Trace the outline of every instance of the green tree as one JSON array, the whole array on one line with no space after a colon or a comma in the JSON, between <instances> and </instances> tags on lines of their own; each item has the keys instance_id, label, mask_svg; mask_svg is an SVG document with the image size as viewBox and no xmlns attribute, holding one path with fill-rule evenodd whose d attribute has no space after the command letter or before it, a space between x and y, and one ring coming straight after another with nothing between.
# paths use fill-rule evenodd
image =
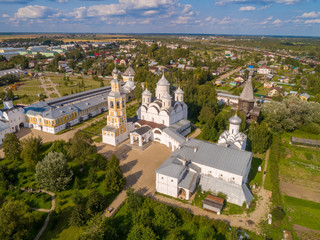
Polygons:
<instances>
[{"instance_id":1,"label":"green tree","mask_svg":"<svg viewBox=\"0 0 320 240\"><path fill-rule=\"evenodd\" d=\"M14 133L10 133L6 134L3 140L3 151L5 155L5 158L11 161L16 161L20 159L21 149L20 141Z\"/></svg>"},{"instance_id":2,"label":"green tree","mask_svg":"<svg viewBox=\"0 0 320 240\"><path fill-rule=\"evenodd\" d=\"M34 136L30 137L21 141L22 150L21 153L21 157L26 163L30 169L34 169L34 168L40 159L40 152L42 145L42 138L40 137L32 137Z\"/></svg>"},{"instance_id":3,"label":"green tree","mask_svg":"<svg viewBox=\"0 0 320 240\"><path fill-rule=\"evenodd\" d=\"M127 210L133 212L139 211L137 210L140 209L142 205L142 199L139 195L138 193L134 192L133 188L129 187L126 192L127 198L126 203L127 201Z\"/></svg>"},{"instance_id":4,"label":"green tree","mask_svg":"<svg viewBox=\"0 0 320 240\"><path fill-rule=\"evenodd\" d=\"M51 152L40 162L36 165L36 178L37 182L47 189L53 191L60 191L65 189L72 179L73 172L69 169L66 158L62 153Z\"/></svg>"},{"instance_id":5,"label":"green tree","mask_svg":"<svg viewBox=\"0 0 320 240\"><path fill-rule=\"evenodd\" d=\"M93 190L90 194L88 198L87 204L86 206L90 213L97 213L103 211L105 207L105 199L102 194L97 191L98 190Z\"/></svg>"},{"instance_id":6,"label":"green tree","mask_svg":"<svg viewBox=\"0 0 320 240\"><path fill-rule=\"evenodd\" d=\"M203 127L201 133L202 131L202 138L205 140L209 140L210 138L210 128L208 124L205 124Z\"/></svg>"},{"instance_id":7,"label":"green tree","mask_svg":"<svg viewBox=\"0 0 320 240\"><path fill-rule=\"evenodd\" d=\"M168 237L165 239L170 240L185 240L186 238L183 232L180 228L176 228L172 229L169 233Z\"/></svg>"},{"instance_id":8,"label":"green tree","mask_svg":"<svg viewBox=\"0 0 320 240\"><path fill-rule=\"evenodd\" d=\"M75 226L79 227L84 226L87 220L87 216L86 211L84 205L76 205L73 209L71 215L69 219L69 222L71 226Z\"/></svg>"},{"instance_id":9,"label":"green tree","mask_svg":"<svg viewBox=\"0 0 320 240\"><path fill-rule=\"evenodd\" d=\"M92 167L89 169L88 178L88 184L91 185L96 182L97 176L95 169Z\"/></svg>"},{"instance_id":10,"label":"green tree","mask_svg":"<svg viewBox=\"0 0 320 240\"><path fill-rule=\"evenodd\" d=\"M135 92L135 96L136 100L140 102L141 101L143 89L142 90L141 84L142 83L138 82L136 84Z\"/></svg>"},{"instance_id":11,"label":"green tree","mask_svg":"<svg viewBox=\"0 0 320 240\"><path fill-rule=\"evenodd\" d=\"M91 136L85 133L79 131L74 134L74 135L70 140L69 142L68 155L70 158L76 158L82 161L84 161L88 155L94 154L97 150L92 141Z\"/></svg>"},{"instance_id":12,"label":"green tree","mask_svg":"<svg viewBox=\"0 0 320 240\"><path fill-rule=\"evenodd\" d=\"M128 235L127 240L154 240L159 238L157 236L150 227L147 227L143 225L137 224L139 225L134 225L131 229Z\"/></svg>"},{"instance_id":13,"label":"green tree","mask_svg":"<svg viewBox=\"0 0 320 240\"><path fill-rule=\"evenodd\" d=\"M213 227L209 225L207 225L202 227L198 230L197 239L200 240L209 240L214 239L215 235L215 231Z\"/></svg>"},{"instance_id":14,"label":"green tree","mask_svg":"<svg viewBox=\"0 0 320 240\"><path fill-rule=\"evenodd\" d=\"M16 239L18 240L22 239L26 239L27 234L29 230L32 226L32 220L30 212L29 214L28 206L22 201L15 201L10 199L4 203L0 210L0 239L5 240L11 240Z\"/></svg>"},{"instance_id":15,"label":"green tree","mask_svg":"<svg viewBox=\"0 0 320 240\"><path fill-rule=\"evenodd\" d=\"M88 226L85 230L83 234L79 237L79 240L116 240L120 239L117 234L117 230L114 225L111 218L103 218L102 219L101 214L97 214L89 221Z\"/></svg>"},{"instance_id":16,"label":"green tree","mask_svg":"<svg viewBox=\"0 0 320 240\"><path fill-rule=\"evenodd\" d=\"M198 117L200 123L202 124L207 123L213 119L214 118L214 114L211 109L210 107L205 106L201 108L200 115Z\"/></svg>"},{"instance_id":17,"label":"green tree","mask_svg":"<svg viewBox=\"0 0 320 240\"><path fill-rule=\"evenodd\" d=\"M268 128L268 126L264 121L260 124L252 122L249 128L249 132L248 137L250 141L251 145L251 151L255 153L262 153L266 151L268 147L269 143L270 135Z\"/></svg>"},{"instance_id":18,"label":"green tree","mask_svg":"<svg viewBox=\"0 0 320 240\"><path fill-rule=\"evenodd\" d=\"M155 215L153 221L153 225L155 228L157 232L166 232L171 230L172 229L173 229L179 225L179 220L169 207L166 205L162 204L157 206L154 208L154 213Z\"/></svg>"},{"instance_id":19,"label":"green tree","mask_svg":"<svg viewBox=\"0 0 320 240\"><path fill-rule=\"evenodd\" d=\"M121 191L125 185L125 179L122 174L120 170L119 172L117 169L111 169L107 171L104 184L105 186L105 190L108 192L112 193L116 193Z\"/></svg>"}]
</instances>

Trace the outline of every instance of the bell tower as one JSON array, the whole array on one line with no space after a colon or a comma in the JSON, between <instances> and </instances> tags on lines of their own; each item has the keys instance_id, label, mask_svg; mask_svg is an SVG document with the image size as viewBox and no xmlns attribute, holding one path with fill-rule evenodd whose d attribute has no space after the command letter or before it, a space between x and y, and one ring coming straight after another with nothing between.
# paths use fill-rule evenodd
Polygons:
<instances>
[{"instance_id":1,"label":"bell tower","mask_svg":"<svg viewBox=\"0 0 320 240\"><path fill-rule=\"evenodd\" d=\"M121 83L117 76L118 75L113 75L113 79L111 82L111 91L108 96L108 106L109 112L107 116L107 125L102 131L103 138L103 142L115 146L122 142L129 137L127 126L126 107L126 96L121 91Z\"/></svg>"}]
</instances>

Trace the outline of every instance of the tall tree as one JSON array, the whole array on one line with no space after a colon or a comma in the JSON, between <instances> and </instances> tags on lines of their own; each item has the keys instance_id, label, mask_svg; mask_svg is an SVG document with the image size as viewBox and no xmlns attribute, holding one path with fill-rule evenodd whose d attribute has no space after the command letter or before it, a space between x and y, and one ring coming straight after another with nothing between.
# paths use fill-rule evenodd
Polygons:
<instances>
[{"instance_id":1,"label":"tall tree","mask_svg":"<svg viewBox=\"0 0 320 240\"><path fill-rule=\"evenodd\" d=\"M40 137L32 137L34 136L30 137L21 141L22 150L21 153L21 157L26 163L30 169L34 169L34 168L40 159L40 152L42 145L42 138Z\"/></svg>"},{"instance_id":2,"label":"tall tree","mask_svg":"<svg viewBox=\"0 0 320 240\"><path fill-rule=\"evenodd\" d=\"M139 224L137 224L132 227L128 235L127 240L154 240L158 238L157 236L150 227L147 227L143 225Z\"/></svg>"},{"instance_id":3,"label":"tall tree","mask_svg":"<svg viewBox=\"0 0 320 240\"><path fill-rule=\"evenodd\" d=\"M65 189L70 182L73 174L71 170L69 169L66 158L62 153L50 152L40 163L39 161L36 167L36 178L37 182L47 189L53 191L60 191Z\"/></svg>"},{"instance_id":4,"label":"tall tree","mask_svg":"<svg viewBox=\"0 0 320 240\"><path fill-rule=\"evenodd\" d=\"M95 153L97 151L96 147L92 144L93 142L90 135L87 134L79 131L74 134L74 136L70 139L69 143L70 145L68 149L68 156L72 158L76 158L82 161L84 161L88 155Z\"/></svg>"},{"instance_id":5,"label":"tall tree","mask_svg":"<svg viewBox=\"0 0 320 240\"><path fill-rule=\"evenodd\" d=\"M22 201L15 201L10 199L6 201L0 209L0 239L5 240L21 239L25 239L29 229L32 227L31 215L28 210L28 206Z\"/></svg>"},{"instance_id":6,"label":"tall tree","mask_svg":"<svg viewBox=\"0 0 320 240\"><path fill-rule=\"evenodd\" d=\"M9 133L7 134L6 134L3 140L3 149L5 156L6 159L13 161L20 160L21 148L20 142L17 137L14 133Z\"/></svg>"},{"instance_id":7,"label":"tall tree","mask_svg":"<svg viewBox=\"0 0 320 240\"><path fill-rule=\"evenodd\" d=\"M255 153L262 153L266 151L268 147L270 136L269 129L268 131L268 126L264 121L260 124L252 122L249 128L249 132L248 137L250 141L251 147L251 151Z\"/></svg>"}]
</instances>

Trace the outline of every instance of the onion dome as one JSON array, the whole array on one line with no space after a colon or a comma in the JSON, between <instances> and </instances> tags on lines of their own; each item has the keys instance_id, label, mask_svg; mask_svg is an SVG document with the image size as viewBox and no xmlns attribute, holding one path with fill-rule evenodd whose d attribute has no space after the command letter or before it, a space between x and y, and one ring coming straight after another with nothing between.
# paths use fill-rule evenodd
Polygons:
<instances>
[{"instance_id":1,"label":"onion dome","mask_svg":"<svg viewBox=\"0 0 320 240\"><path fill-rule=\"evenodd\" d=\"M229 119L229 123L235 125L240 125L242 121L241 118L238 117L237 114L235 115Z\"/></svg>"},{"instance_id":2,"label":"onion dome","mask_svg":"<svg viewBox=\"0 0 320 240\"><path fill-rule=\"evenodd\" d=\"M151 96L152 95L150 91L146 88L142 94L144 95Z\"/></svg>"},{"instance_id":3,"label":"onion dome","mask_svg":"<svg viewBox=\"0 0 320 240\"><path fill-rule=\"evenodd\" d=\"M170 94L167 92L163 95L163 97L161 98L166 99L171 99L172 98Z\"/></svg>"},{"instance_id":4,"label":"onion dome","mask_svg":"<svg viewBox=\"0 0 320 240\"><path fill-rule=\"evenodd\" d=\"M116 69L116 65L112 72L112 74L118 74L119 72L117 68Z\"/></svg>"},{"instance_id":5,"label":"onion dome","mask_svg":"<svg viewBox=\"0 0 320 240\"><path fill-rule=\"evenodd\" d=\"M157 85L162 85L163 86L170 85L169 81L165 78L164 73L161 78L157 83Z\"/></svg>"},{"instance_id":6,"label":"onion dome","mask_svg":"<svg viewBox=\"0 0 320 240\"><path fill-rule=\"evenodd\" d=\"M179 87L178 88L175 92L175 93L182 94L185 92Z\"/></svg>"}]
</instances>

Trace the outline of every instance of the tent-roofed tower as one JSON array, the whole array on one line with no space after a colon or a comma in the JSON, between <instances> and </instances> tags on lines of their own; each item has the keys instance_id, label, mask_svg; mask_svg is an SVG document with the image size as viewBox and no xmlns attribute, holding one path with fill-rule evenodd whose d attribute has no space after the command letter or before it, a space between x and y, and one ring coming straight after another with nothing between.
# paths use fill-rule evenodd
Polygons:
<instances>
[{"instance_id":1,"label":"tent-roofed tower","mask_svg":"<svg viewBox=\"0 0 320 240\"><path fill-rule=\"evenodd\" d=\"M252 81L252 77L251 74L245 84L244 88L239 98L238 106L239 110L243 112L247 118L251 119L252 120L257 121L258 118L260 113L260 109L256 104L256 103L253 91Z\"/></svg>"},{"instance_id":2,"label":"tent-roofed tower","mask_svg":"<svg viewBox=\"0 0 320 240\"><path fill-rule=\"evenodd\" d=\"M125 82L130 81L128 80L134 81L135 72L131 65L131 63L128 68L126 70L122 75L123 81Z\"/></svg>"},{"instance_id":3,"label":"tent-roofed tower","mask_svg":"<svg viewBox=\"0 0 320 240\"><path fill-rule=\"evenodd\" d=\"M244 112L246 114L248 113L253 109L255 102L253 91L252 82L252 76L249 76L248 80L246 82L243 90L240 96L239 101L239 110Z\"/></svg>"}]
</instances>

